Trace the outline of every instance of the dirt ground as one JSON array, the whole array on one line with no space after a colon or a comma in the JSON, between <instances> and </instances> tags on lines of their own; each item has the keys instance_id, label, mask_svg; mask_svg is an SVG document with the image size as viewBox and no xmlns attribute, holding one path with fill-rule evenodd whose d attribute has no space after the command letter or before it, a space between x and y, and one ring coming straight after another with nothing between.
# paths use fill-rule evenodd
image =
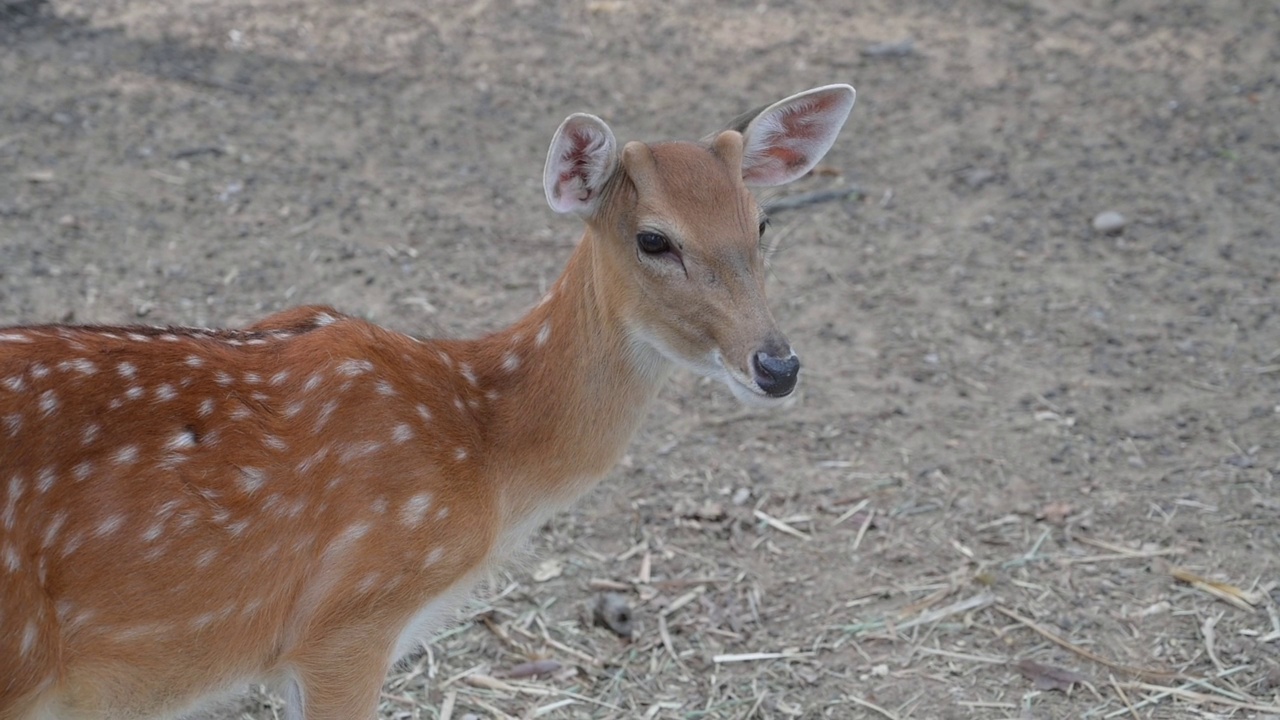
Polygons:
<instances>
[{"instance_id":1,"label":"dirt ground","mask_svg":"<svg viewBox=\"0 0 1280 720\"><path fill-rule=\"evenodd\" d=\"M498 578L461 623L388 681L383 718L1260 718L1280 716L1280 167L1280 5L1196 0L803 3L480 0L3 0L0 4L0 324L58 321L236 326L297 303L326 303L410 333L460 336L492 330L517 318L556 276L579 232L545 207L539 177L550 134L569 111L591 111L611 122L620 139L697 138L746 109L815 85L849 81L860 93L852 118L821 172L786 192L849 188L847 197L774 213L773 307L806 364L796 406L768 415L742 409L723 388L681 373L663 394L622 465L590 496L536 535L534 559ZM617 587L633 606L637 628L631 643L592 623L588 606L602 588ZM225 717L274 718L274 699L260 691ZM531 658L557 661L549 677L501 678ZM1106 210L1125 216L1119 233L1096 232L1090 222Z\"/></svg>"}]
</instances>

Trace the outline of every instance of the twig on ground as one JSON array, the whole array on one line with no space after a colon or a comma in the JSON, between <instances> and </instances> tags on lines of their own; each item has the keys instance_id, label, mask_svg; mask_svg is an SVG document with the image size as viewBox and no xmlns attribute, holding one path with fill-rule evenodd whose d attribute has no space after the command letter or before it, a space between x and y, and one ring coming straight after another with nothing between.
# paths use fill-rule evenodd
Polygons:
<instances>
[{"instance_id":1,"label":"twig on ground","mask_svg":"<svg viewBox=\"0 0 1280 720\"><path fill-rule=\"evenodd\" d=\"M867 515L860 527L855 538L852 549L855 553L858 550L873 520L876 513L874 507Z\"/></svg>"},{"instance_id":2,"label":"twig on ground","mask_svg":"<svg viewBox=\"0 0 1280 720\"><path fill-rule=\"evenodd\" d=\"M1208 580L1184 568L1178 567L1171 567L1169 573L1175 579L1188 584L1196 589L1211 595L1246 612L1252 612L1261 600L1258 593L1244 590L1228 583Z\"/></svg>"},{"instance_id":3,"label":"twig on ground","mask_svg":"<svg viewBox=\"0 0 1280 720\"><path fill-rule=\"evenodd\" d=\"M1179 673L1172 671L1151 670L1127 666L1107 659L1070 642L1035 622L1012 610L996 605L993 609L1029 628L1056 644L1098 664L1138 677L1172 678L1179 679L1185 677Z\"/></svg>"},{"instance_id":4,"label":"twig on ground","mask_svg":"<svg viewBox=\"0 0 1280 720\"><path fill-rule=\"evenodd\" d=\"M900 720L898 715L880 706L850 694L845 697L855 704L878 713L891 720Z\"/></svg>"},{"instance_id":5,"label":"twig on ground","mask_svg":"<svg viewBox=\"0 0 1280 720\"><path fill-rule=\"evenodd\" d=\"M926 625L934 623L952 615L987 607L995 602L994 593L986 592L958 601L947 606L926 612L912 619L896 624L896 631L901 632L919 625Z\"/></svg>"},{"instance_id":6,"label":"twig on ground","mask_svg":"<svg viewBox=\"0 0 1280 720\"><path fill-rule=\"evenodd\" d=\"M1118 696L1124 704L1128 711L1135 720L1141 720L1136 709L1127 696L1123 688L1119 685L1114 676L1109 673L1108 675L1109 683L1116 692Z\"/></svg>"},{"instance_id":7,"label":"twig on ground","mask_svg":"<svg viewBox=\"0 0 1280 720\"><path fill-rule=\"evenodd\" d=\"M811 536L782 521L775 518L759 510L754 510L753 513L755 517L775 529L798 538L807 542L812 540Z\"/></svg>"},{"instance_id":8,"label":"twig on ground","mask_svg":"<svg viewBox=\"0 0 1280 720\"><path fill-rule=\"evenodd\" d=\"M759 661L778 659L783 659L805 657L810 655L810 653L791 652L758 652L754 653L725 654L713 656L713 662L719 664Z\"/></svg>"},{"instance_id":9,"label":"twig on ground","mask_svg":"<svg viewBox=\"0 0 1280 720\"><path fill-rule=\"evenodd\" d=\"M1216 652L1215 645L1216 635L1215 628L1216 624L1226 612L1224 611L1215 617L1210 617L1205 619L1200 628L1202 634L1207 655L1216 668L1220 671L1225 670L1225 667L1218 657Z\"/></svg>"},{"instance_id":10,"label":"twig on ground","mask_svg":"<svg viewBox=\"0 0 1280 720\"><path fill-rule=\"evenodd\" d=\"M439 720L451 720L453 711L457 700L457 690L451 690L446 693L440 709L440 716Z\"/></svg>"},{"instance_id":11,"label":"twig on ground","mask_svg":"<svg viewBox=\"0 0 1280 720\"><path fill-rule=\"evenodd\" d=\"M1280 705L1258 703L1234 700L1229 698L1199 693L1179 687L1164 686L1140 682L1124 683L1125 688L1159 693L1166 697L1174 696L1193 703L1215 705L1265 713L1280 714Z\"/></svg>"}]
</instances>

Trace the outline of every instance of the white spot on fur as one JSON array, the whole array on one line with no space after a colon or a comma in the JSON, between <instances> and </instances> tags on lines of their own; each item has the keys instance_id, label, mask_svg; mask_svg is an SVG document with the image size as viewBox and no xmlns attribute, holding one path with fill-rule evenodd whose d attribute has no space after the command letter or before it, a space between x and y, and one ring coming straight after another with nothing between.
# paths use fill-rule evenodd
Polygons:
<instances>
[{"instance_id":1,"label":"white spot on fur","mask_svg":"<svg viewBox=\"0 0 1280 720\"><path fill-rule=\"evenodd\" d=\"M54 390L47 390L40 395L39 406L43 415L49 416L58 408L59 401Z\"/></svg>"},{"instance_id":2,"label":"white spot on fur","mask_svg":"<svg viewBox=\"0 0 1280 720\"><path fill-rule=\"evenodd\" d=\"M460 372L470 385L476 385L476 377L469 364L463 362L460 366Z\"/></svg>"},{"instance_id":3,"label":"white spot on fur","mask_svg":"<svg viewBox=\"0 0 1280 720\"><path fill-rule=\"evenodd\" d=\"M279 386L286 382L290 374L289 370L285 369L278 372L273 375L269 383L273 386Z\"/></svg>"},{"instance_id":4,"label":"white spot on fur","mask_svg":"<svg viewBox=\"0 0 1280 720\"><path fill-rule=\"evenodd\" d=\"M196 445L196 439L194 433L190 430L184 428L170 438L165 445L166 449L173 451L178 451L188 449Z\"/></svg>"},{"instance_id":5,"label":"white spot on fur","mask_svg":"<svg viewBox=\"0 0 1280 720\"><path fill-rule=\"evenodd\" d=\"M401 422L395 426L392 433L393 441L398 444L401 444L413 438L413 432L410 426Z\"/></svg>"},{"instance_id":6,"label":"white spot on fur","mask_svg":"<svg viewBox=\"0 0 1280 720\"><path fill-rule=\"evenodd\" d=\"M93 467L92 462L87 460L79 463L74 467L72 473L74 478L78 481L84 481L92 473Z\"/></svg>"},{"instance_id":7,"label":"white spot on fur","mask_svg":"<svg viewBox=\"0 0 1280 720\"><path fill-rule=\"evenodd\" d=\"M33 342L30 338L24 335L15 333L0 333L0 342L27 343Z\"/></svg>"},{"instance_id":8,"label":"white spot on fur","mask_svg":"<svg viewBox=\"0 0 1280 720\"><path fill-rule=\"evenodd\" d=\"M430 422L432 418L432 415L428 407L424 404L418 404L416 407L417 412L424 422Z\"/></svg>"},{"instance_id":9,"label":"white spot on fur","mask_svg":"<svg viewBox=\"0 0 1280 720\"><path fill-rule=\"evenodd\" d=\"M215 401L211 398L205 398L199 405L197 412L200 417L207 417L212 414L215 406Z\"/></svg>"},{"instance_id":10,"label":"white spot on fur","mask_svg":"<svg viewBox=\"0 0 1280 720\"><path fill-rule=\"evenodd\" d=\"M118 364L117 367L117 372L123 377L127 379L131 379L135 378L137 373L136 368L133 363L125 361Z\"/></svg>"},{"instance_id":11,"label":"white spot on fur","mask_svg":"<svg viewBox=\"0 0 1280 720\"><path fill-rule=\"evenodd\" d=\"M257 373L250 372L244 374L244 381L249 384L259 384L262 380L261 376Z\"/></svg>"},{"instance_id":12,"label":"white spot on fur","mask_svg":"<svg viewBox=\"0 0 1280 720\"><path fill-rule=\"evenodd\" d=\"M49 371L48 367L40 363L36 363L31 366L29 371L33 378L41 379L48 375L50 371Z\"/></svg>"},{"instance_id":13,"label":"white spot on fur","mask_svg":"<svg viewBox=\"0 0 1280 720\"><path fill-rule=\"evenodd\" d=\"M316 432L319 432L327 422L332 414L336 409L338 405L337 401L331 399L324 404L317 416L314 428Z\"/></svg>"},{"instance_id":14,"label":"white spot on fur","mask_svg":"<svg viewBox=\"0 0 1280 720\"><path fill-rule=\"evenodd\" d=\"M59 368L65 371L69 371L74 370L84 375L92 375L98 372L97 366L89 360L82 358L66 361L59 364Z\"/></svg>"},{"instance_id":15,"label":"white spot on fur","mask_svg":"<svg viewBox=\"0 0 1280 720\"><path fill-rule=\"evenodd\" d=\"M134 400L141 398L145 394L145 390L140 386L132 386L126 391L125 396L127 399Z\"/></svg>"},{"instance_id":16,"label":"white spot on fur","mask_svg":"<svg viewBox=\"0 0 1280 720\"><path fill-rule=\"evenodd\" d=\"M270 448L279 451L283 451L287 449L287 445L280 437L270 434L265 434L262 439L263 444Z\"/></svg>"},{"instance_id":17,"label":"white spot on fur","mask_svg":"<svg viewBox=\"0 0 1280 720\"><path fill-rule=\"evenodd\" d=\"M341 452L340 457L341 462L347 463L377 452L383 448L383 443L370 440L365 440L351 444Z\"/></svg>"},{"instance_id":18,"label":"white spot on fur","mask_svg":"<svg viewBox=\"0 0 1280 720\"><path fill-rule=\"evenodd\" d=\"M295 400L287 404L283 412L284 417L287 419L291 419L297 415L303 410L305 403L300 400Z\"/></svg>"},{"instance_id":19,"label":"white spot on fur","mask_svg":"<svg viewBox=\"0 0 1280 720\"><path fill-rule=\"evenodd\" d=\"M466 460L468 456L468 453L466 449L460 447L455 450L455 456L456 460L460 462Z\"/></svg>"},{"instance_id":20,"label":"white spot on fur","mask_svg":"<svg viewBox=\"0 0 1280 720\"><path fill-rule=\"evenodd\" d=\"M56 479L56 474L51 467L44 467L38 474L36 488L38 493L43 494L48 492L52 487Z\"/></svg>"},{"instance_id":21,"label":"white spot on fur","mask_svg":"<svg viewBox=\"0 0 1280 720\"><path fill-rule=\"evenodd\" d=\"M438 563L444 557L444 550L440 547L436 547L428 553L424 560L423 567L430 567Z\"/></svg>"},{"instance_id":22,"label":"white spot on fur","mask_svg":"<svg viewBox=\"0 0 1280 720\"><path fill-rule=\"evenodd\" d=\"M138 456L138 448L134 445L127 445L116 451L112 456L113 461L117 464L130 464L136 461Z\"/></svg>"},{"instance_id":23,"label":"white spot on fur","mask_svg":"<svg viewBox=\"0 0 1280 720\"><path fill-rule=\"evenodd\" d=\"M20 650L20 654L26 655L34 648L38 633L36 624L32 621L28 621L24 628Z\"/></svg>"},{"instance_id":24,"label":"white spot on fur","mask_svg":"<svg viewBox=\"0 0 1280 720\"><path fill-rule=\"evenodd\" d=\"M375 389L378 394L389 397L397 395L397 392L391 384L384 380L379 380L375 385Z\"/></svg>"},{"instance_id":25,"label":"white spot on fur","mask_svg":"<svg viewBox=\"0 0 1280 720\"><path fill-rule=\"evenodd\" d=\"M234 382L234 378L227 372L220 370L215 375L215 382L222 386L228 386Z\"/></svg>"},{"instance_id":26,"label":"white spot on fur","mask_svg":"<svg viewBox=\"0 0 1280 720\"><path fill-rule=\"evenodd\" d=\"M330 446L325 446L300 462L297 467L298 472L304 474L308 473L330 453Z\"/></svg>"},{"instance_id":27,"label":"white spot on fur","mask_svg":"<svg viewBox=\"0 0 1280 720\"><path fill-rule=\"evenodd\" d=\"M309 392L314 391L321 383L323 379L322 373L316 372L311 375L303 386L304 391Z\"/></svg>"},{"instance_id":28,"label":"white spot on fur","mask_svg":"<svg viewBox=\"0 0 1280 720\"><path fill-rule=\"evenodd\" d=\"M95 422L87 425L82 432L82 445L86 446L92 444L98 437L101 431L102 427L100 424Z\"/></svg>"},{"instance_id":29,"label":"white spot on fur","mask_svg":"<svg viewBox=\"0 0 1280 720\"><path fill-rule=\"evenodd\" d=\"M413 496L407 500L400 510L399 517L402 524L411 527L417 527L423 521L432 501L432 494L423 492Z\"/></svg>"},{"instance_id":30,"label":"white spot on fur","mask_svg":"<svg viewBox=\"0 0 1280 720\"><path fill-rule=\"evenodd\" d=\"M24 390L26 386L24 379L20 376L12 376L3 381L4 386L13 392L20 392Z\"/></svg>"},{"instance_id":31,"label":"white spot on fur","mask_svg":"<svg viewBox=\"0 0 1280 720\"><path fill-rule=\"evenodd\" d=\"M23 422L21 415L17 413L6 414L4 418L4 422L8 430L9 436L16 436Z\"/></svg>"},{"instance_id":32,"label":"white spot on fur","mask_svg":"<svg viewBox=\"0 0 1280 720\"><path fill-rule=\"evenodd\" d=\"M550 320L544 322L535 337L535 347L543 347L549 338L551 330Z\"/></svg>"},{"instance_id":33,"label":"white spot on fur","mask_svg":"<svg viewBox=\"0 0 1280 720\"><path fill-rule=\"evenodd\" d=\"M184 361L187 366L194 368L202 367L204 364L204 360L198 356L190 355Z\"/></svg>"},{"instance_id":34,"label":"white spot on fur","mask_svg":"<svg viewBox=\"0 0 1280 720\"><path fill-rule=\"evenodd\" d=\"M97 527L95 531L95 537L103 537L111 534L115 532L123 525L125 518L122 514L115 514L104 519Z\"/></svg>"},{"instance_id":35,"label":"white spot on fur","mask_svg":"<svg viewBox=\"0 0 1280 720\"><path fill-rule=\"evenodd\" d=\"M154 392L157 401L162 402L166 402L170 401L176 397L176 392L172 386L166 383L157 387Z\"/></svg>"},{"instance_id":36,"label":"white spot on fur","mask_svg":"<svg viewBox=\"0 0 1280 720\"><path fill-rule=\"evenodd\" d=\"M516 353L509 351L503 357L502 366L505 371L509 372L513 372L519 367L520 363L519 357Z\"/></svg>"},{"instance_id":37,"label":"white spot on fur","mask_svg":"<svg viewBox=\"0 0 1280 720\"><path fill-rule=\"evenodd\" d=\"M163 531L164 520L153 522L141 536L144 542L150 543L159 538Z\"/></svg>"},{"instance_id":38,"label":"white spot on fur","mask_svg":"<svg viewBox=\"0 0 1280 720\"><path fill-rule=\"evenodd\" d=\"M337 321L337 319L333 316L327 313L322 313L317 314L313 319L314 324L321 327L329 325Z\"/></svg>"},{"instance_id":39,"label":"white spot on fur","mask_svg":"<svg viewBox=\"0 0 1280 720\"><path fill-rule=\"evenodd\" d=\"M20 569L21 565L20 558L16 550L12 545L6 544L3 553L5 567L11 573L15 573Z\"/></svg>"},{"instance_id":40,"label":"white spot on fur","mask_svg":"<svg viewBox=\"0 0 1280 720\"><path fill-rule=\"evenodd\" d=\"M356 587L356 592L360 594L366 594L373 590L378 584L381 577L379 573L375 572L370 572L363 577Z\"/></svg>"},{"instance_id":41,"label":"white spot on fur","mask_svg":"<svg viewBox=\"0 0 1280 720\"><path fill-rule=\"evenodd\" d=\"M339 364L336 369L341 374L348 376L355 376L373 370L373 364L367 360L349 359Z\"/></svg>"},{"instance_id":42,"label":"white spot on fur","mask_svg":"<svg viewBox=\"0 0 1280 720\"><path fill-rule=\"evenodd\" d=\"M240 469L240 473L238 478L237 483L246 494L253 494L263 486L266 478L265 474L261 469L252 467L245 467Z\"/></svg>"}]
</instances>

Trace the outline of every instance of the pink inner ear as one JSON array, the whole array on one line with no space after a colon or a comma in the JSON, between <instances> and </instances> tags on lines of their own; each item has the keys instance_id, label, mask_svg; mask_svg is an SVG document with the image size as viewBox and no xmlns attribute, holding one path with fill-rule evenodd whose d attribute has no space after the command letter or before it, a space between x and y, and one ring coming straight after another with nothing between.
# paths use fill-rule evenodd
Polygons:
<instances>
[{"instance_id":1,"label":"pink inner ear","mask_svg":"<svg viewBox=\"0 0 1280 720\"><path fill-rule=\"evenodd\" d=\"M575 179L583 185L577 199L585 202L591 198L592 192L589 186L588 169L590 159L587 151L593 141L591 134L575 131L570 134L570 147L562 157L566 169L558 175L558 183L564 186Z\"/></svg>"},{"instance_id":2,"label":"pink inner ear","mask_svg":"<svg viewBox=\"0 0 1280 720\"><path fill-rule=\"evenodd\" d=\"M804 166L808 161L808 155L788 147L776 146L767 150L766 154L771 158L782 163L787 169L793 169Z\"/></svg>"}]
</instances>

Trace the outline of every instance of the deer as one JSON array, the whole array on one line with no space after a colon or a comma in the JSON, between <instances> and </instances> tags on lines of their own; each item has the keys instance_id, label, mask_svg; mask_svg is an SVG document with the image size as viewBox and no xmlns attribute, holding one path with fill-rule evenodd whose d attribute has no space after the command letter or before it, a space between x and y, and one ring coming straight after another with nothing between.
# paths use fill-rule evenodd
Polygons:
<instances>
[{"instance_id":1,"label":"deer","mask_svg":"<svg viewBox=\"0 0 1280 720\"><path fill-rule=\"evenodd\" d=\"M543 172L545 196L553 212L579 217L586 226L560 277L531 310L511 326L474 340L412 337L321 305L287 309L242 329L47 324L0 328L0 720L171 718L201 710L256 682L277 688L287 720L372 719L387 672L447 623L482 578L518 550L542 523L598 483L621 457L671 370L681 367L722 383L742 402L772 409L795 394L801 364L767 305L761 239L768 223L753 190L784 185L808 173L832 147L856 100L853 87L839 83L811 89L747 113L699 142L617 143L610 127L593 114L571 114L554 133Z\"/></svg>"}]
</instances>

